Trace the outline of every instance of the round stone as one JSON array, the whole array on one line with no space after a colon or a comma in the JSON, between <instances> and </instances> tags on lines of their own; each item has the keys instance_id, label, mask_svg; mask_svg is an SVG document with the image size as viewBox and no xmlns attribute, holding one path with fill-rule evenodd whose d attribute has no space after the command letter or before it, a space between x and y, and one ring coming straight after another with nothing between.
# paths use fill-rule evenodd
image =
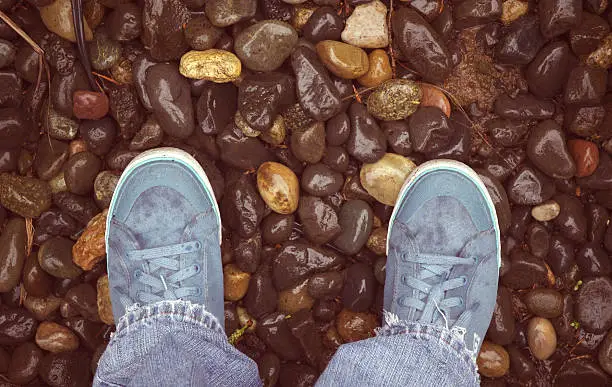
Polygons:
<instances>
[{"instance_id":1,"label":"round stone","mask_svg":"<svg viewBox=\"0 0 612 387\"><path fill-rule=\"evenodd\" d=\"M298 40L298 34L292 26L284 22L276 20L264 20L244 29L235 39L234 48L236 54L247 68L256 71L268 72L278 69L290 55Z\"/></svg>"},{"instance_id":2,"label":"round stone","mask_svg":"<svg viewBox=\"0 0 612 387\"><path fill-rule=\"evenodd\" d=\"M400 191L408 175L417 167L411 160L403 156L392 153L386 153L381 159L371 164L364 164L360 172L360 180L362 185L370 195L380 202L386 205L394 206Z\"/></svg>"},{"instance_id":3,"label":"round stone","mask_svg":"<svg viewBox=\"0 0 612 387\"><path fill-rule=\"evenodd\" d=\"M326 40L319 42L316 46L316 50L320 58L330 72L339 77L347 79L355 79L367 73L369 67L368 56L364 50L358 47L348 44L331 40Z\"/></svg>"}]
</instances>

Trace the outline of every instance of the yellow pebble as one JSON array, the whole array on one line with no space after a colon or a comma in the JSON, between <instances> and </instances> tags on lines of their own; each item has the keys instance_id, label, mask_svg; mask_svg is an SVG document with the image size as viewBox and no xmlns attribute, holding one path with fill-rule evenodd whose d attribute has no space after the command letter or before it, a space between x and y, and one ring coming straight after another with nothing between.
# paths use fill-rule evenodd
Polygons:
<instances>
[{"instance_id":1,"label":"yellow pebble","mask_svg":"<svg viewBox=\"0 0 612 387\"><path fill-rule=\"evenodd\" d=\"M188 78L209 80L216 83L225 83L234 81L239 78L241 71L241 63L237 56L229 51L214 49L203 51L190 51L183 55L180 62L179 70L182 75Z\"/></svg>"}]
</instances>

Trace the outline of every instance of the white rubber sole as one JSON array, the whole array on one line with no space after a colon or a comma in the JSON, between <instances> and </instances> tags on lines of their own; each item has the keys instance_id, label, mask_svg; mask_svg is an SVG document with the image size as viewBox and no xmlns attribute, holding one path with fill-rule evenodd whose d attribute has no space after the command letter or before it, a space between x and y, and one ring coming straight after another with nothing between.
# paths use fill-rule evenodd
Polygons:
<instances>
[{"instance_id":1,"label":"white rubber sole","mask_svg":"<svg viewBox=\"0 0 612 387\"><path fill-rule=\"evenodd\" d=\"M444 159L439 159L423 163L413 170L404 183L398 195L397 201L389 221L389 227L387 237L386 250L388 255L391 227L399 210L397 205L405 196L407 192L415 181L420 177L425 174L436 170L443 169L456 171L469 177L476 185L483 195L493 217L493 221L495 232L497 251L498 270L501 266L501 239L499 225L495 208L493 201L490 196L486 187L476 172L465 164L454 160Z\"/></svg>"},{"instance_id":2,"label":"white rubber sole","mask_svg":"<svg viewBox=\"0 0 612 387\"><path fill-rule=\"evenodd\" d=\"M220 211L210 182L205 172L202 167L193 156L179 148L163 147L145 151L134 158L128 165L123 172L117 184L116 193L125 180L130 172L140 166L153 161L171 161L178 162L184 165L194 172L204 185L212 204L216 216L219 222L219 238L220 244L222 239L222 232ZM115 207L116 196L114 193L109 208L110 209ZM109 230L111 218L110 215L107 219L107 230Z\"/></svg>"}]
</instances>

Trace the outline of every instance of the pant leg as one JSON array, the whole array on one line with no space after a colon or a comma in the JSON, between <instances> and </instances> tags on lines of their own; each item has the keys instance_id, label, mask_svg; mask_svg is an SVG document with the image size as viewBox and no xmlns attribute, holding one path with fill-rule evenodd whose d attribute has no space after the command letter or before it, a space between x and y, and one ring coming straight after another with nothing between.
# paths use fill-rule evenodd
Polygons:
<instances>
[{"instance_id":1,"label":"pant leg","mask_svg":"<svg viewBox=\"0 0 612 387\"><path fill-rule=\"evenodd\" d=\"M439 326L401 321L386 325L378 331L376 337L365 340L342 345L339 349L318 381L316 386L417 386L421 387L434 386L479 386L479 378L474 356L466 347L460 334Z\"/></svg>"},{"instance_id":2,"label":"pant leg","mask_svg":"<svg viewBox=\"0 0 612 387\"><path fill-rule=\"evenodd\" d=\"M205 311L203 306L183 301L163 301L151 305L130 308L117 324L117 329L100 360L94 380L93 386L261 386L256 363L229 344L222 326L213 315Z\"/></svg>"}]
</instances>

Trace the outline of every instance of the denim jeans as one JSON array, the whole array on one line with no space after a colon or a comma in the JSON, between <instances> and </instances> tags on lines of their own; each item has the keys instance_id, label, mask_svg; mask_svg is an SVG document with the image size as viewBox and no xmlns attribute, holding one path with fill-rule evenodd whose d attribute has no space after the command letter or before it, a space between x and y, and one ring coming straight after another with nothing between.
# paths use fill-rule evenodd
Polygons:
<instances>
[{"instance_id":1,"label":"denim jeans","mask_svg":"<svg viewBox=\"0 0 612 387\"><path fill-rule=\"evenodd\" d=\"M130 308L117 324L117 329L100 360L94 380L94 386L261 386L256 363L229 344L222 325L201 306L181 301L163 301L152 305ZM376 337L341 346L317 382L317 386L354 386L358 385L377 386L479 386L479 378L473 354L468 351L459 335L443 327L389 319L387 324L378 330Z\"/></svg>"}]
</instances>

